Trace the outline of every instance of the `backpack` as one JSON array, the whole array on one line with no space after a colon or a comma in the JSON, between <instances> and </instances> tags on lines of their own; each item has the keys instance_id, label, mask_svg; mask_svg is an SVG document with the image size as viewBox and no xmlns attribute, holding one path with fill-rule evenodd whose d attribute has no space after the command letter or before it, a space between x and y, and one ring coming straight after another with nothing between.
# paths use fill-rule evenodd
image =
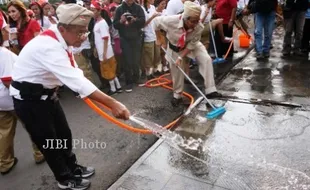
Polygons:
<instances>
[{"instance_id":1,"label":"backpack","mask_svg":"<svg viewBox=\"0 0 310 190\"><path fill-rule=\"evenodd\" d=\"M251 13L257 13L255 12L264 13L269 13L275 10L275 5L276 5L274 0L252 0L254 1L250 1L248 7Z\"/></svg>"}]
</instances>

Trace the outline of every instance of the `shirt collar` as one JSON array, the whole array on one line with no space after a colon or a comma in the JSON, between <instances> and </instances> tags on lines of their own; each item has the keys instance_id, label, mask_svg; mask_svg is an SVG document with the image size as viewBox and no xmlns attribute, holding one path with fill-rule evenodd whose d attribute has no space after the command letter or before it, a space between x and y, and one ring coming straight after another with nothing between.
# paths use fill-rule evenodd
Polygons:
<instances>
[{"instance_id":1,"label":"shirt collar","mask_svg":"<svg viewBox=\"0 0 310 190\"><path fill-rule=\"evenodd\" d=\"M61 34L58 29L57 25L52 25L49 29L53 31L55 34L58 40L64 49L71 52L72 48L71 46L68 46Z\"/></svg>"},{"instance_id":2,"label":"shirt collar","mask_svg":"<svg viewBox=\"0 0 310 190\"><path fill-rule=\"evenodd\" d=\"M180 14L178 28L181 29L179 28L184 28L183 16L181 15Z\"/></svg>"}]
</instances>

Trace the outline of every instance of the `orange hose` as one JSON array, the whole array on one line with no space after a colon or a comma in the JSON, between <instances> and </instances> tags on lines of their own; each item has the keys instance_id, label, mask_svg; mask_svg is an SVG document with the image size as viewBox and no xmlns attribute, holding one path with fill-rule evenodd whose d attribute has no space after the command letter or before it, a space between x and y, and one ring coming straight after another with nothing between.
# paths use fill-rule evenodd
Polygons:
<instances>
[{"instance_id":1,"label":"orange hose","mask_svg":"<svg viewBox=\"0 0 310 190\"><path fill-rule=\"evenodd\" d=\"M227 52L226 53L224 57L224 59L228 59L227 58L233 45L233 42L235 41L232 40L229 47ZM235 36L235 35L238 30L239 29L235 29L234 33L233 31L233 36Z\"/></svg>"},{"instance_id":2,"label":"orange hose","mask_svg":"<svg viewBox=\"0 0 310 190\"><path fill-rule=\"evenodd\" d=\"M145 129L136 128L120 121L112 116L111 116L98 107L93 101L88 98L83 98L84 102L92 109L101 116L111 122L119 126L120 127L136 133L147 134L152 134L152 131ZM164 74L164 75L146 82L145 86L151 88L161 86L164 88L172 90L172 88L167 85L172 83L173 82L166 78L163 78L168 75L170 74ZM182 117L180 116L172 122L165 126L164 128L167 129L171 128L171 127L177 123L177 121ZM183 92L182 94L190 99L190 105L194 104L194 99L190 94ZM108 110L111 111L111 109L104 105L98 102L96 102ZM158 82L156 83L158 84L153 84L154 81ZM165 82L160 82L163 80Z\"/></svg>"}]
</instances>

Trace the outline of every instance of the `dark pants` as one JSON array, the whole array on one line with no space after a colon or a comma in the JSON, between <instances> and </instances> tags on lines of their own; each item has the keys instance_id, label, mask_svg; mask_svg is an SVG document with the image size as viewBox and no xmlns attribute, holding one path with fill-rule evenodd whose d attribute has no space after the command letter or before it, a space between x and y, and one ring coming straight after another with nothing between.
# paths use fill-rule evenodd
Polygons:
<instances>
[{"instance_id":1,"label":"dark pants","mask_svg":"<svg viewBox=\"0 0 310 190\"><path fill-rule=\"evenodd\" d=\"M121 37L122 58L126 81L126 85L131 85L139 80L140 72L141 43L141 38L133 39L130 40L122 38Z\"/></svg>"},{"instance_id":2,"label":"dark pants","mask_svg":"<svg viewBox=\"0 0 310 190\"><path fill-rule=\"evenodd\" d=\"M310 19L306 19L305 22L305 24L303 30L303 35L301 45L302 49L306 49L306 50L310 51L310 45L309 47L310 39Z\"/></svg>"},{"instance_id":3,"label":"dark pants","mask_svg":"<svg viewBox=\"0 0 310 190\"><path fill-rule=\"evenodd\" d=\"M219 34L219 32L216 32L215 37L216 41L216 45L218 56L221 57L227 53L228 49L229 49L230 43L223 43ZM228 24L223 24L223 28L224 36L227 37L232 37L233 35L233 27L230 28L229 29ZM234 45L232 45L232 47L229 52L228 56L233 56L234 49Z\"/></svg>"},{"instance_id":4,"label":"dark pants","mask_svg":"<svg viewBox=\"0 0 310 190\"><path fill-rule=\"evenodd\" d=\"M21 100L14 99L14 107L17 115L24 124L26 129L30 135L32 140L43 154L57 181L63 181L71 178L73 174L72 173L76 166L76 159L75 154L72 153L72 135L65 116L61 106L58 100L48 100L44 101L36 100L31 101ZM54 140L53 147L51 146L46 148L49 139L58 139L67 140L65 145L64 140L62 144L67 146L66 147L58 149L55 140Z\"/></svg>"},{"instance_id":5,"label":"dark pants","mask_svg":"<svg viewBox=\"0 0 310 190\"><path fill-rule=\"evenodd\" d=\"M301 42L303 31L305 20L305 11L294 11L288 15L284 15L284 27L285 31L283 47L283 52L285 53L289 53L292 49L292 43L294 44L293 49L293 51L298 51L301 47ZM292 35L294 32L294 42L292 42Z\"/></svg>"}]
</instances>

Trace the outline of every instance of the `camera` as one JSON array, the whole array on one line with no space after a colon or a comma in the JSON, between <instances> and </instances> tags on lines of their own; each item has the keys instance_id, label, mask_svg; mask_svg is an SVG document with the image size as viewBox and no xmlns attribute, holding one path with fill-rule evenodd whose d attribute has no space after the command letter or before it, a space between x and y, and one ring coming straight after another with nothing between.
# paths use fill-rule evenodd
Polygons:
<instances>
[{"instance_id":1,"label":"camera","mask_svg":"<svg viewBox=\"0 0 310 190\"><path fill-rule=\"evenodd\" d=\"M132 14L127 12L128 13L124 13L124 15L127 21L130 22L132 20L133 16Z\"/></svg>"}]
</instances>

